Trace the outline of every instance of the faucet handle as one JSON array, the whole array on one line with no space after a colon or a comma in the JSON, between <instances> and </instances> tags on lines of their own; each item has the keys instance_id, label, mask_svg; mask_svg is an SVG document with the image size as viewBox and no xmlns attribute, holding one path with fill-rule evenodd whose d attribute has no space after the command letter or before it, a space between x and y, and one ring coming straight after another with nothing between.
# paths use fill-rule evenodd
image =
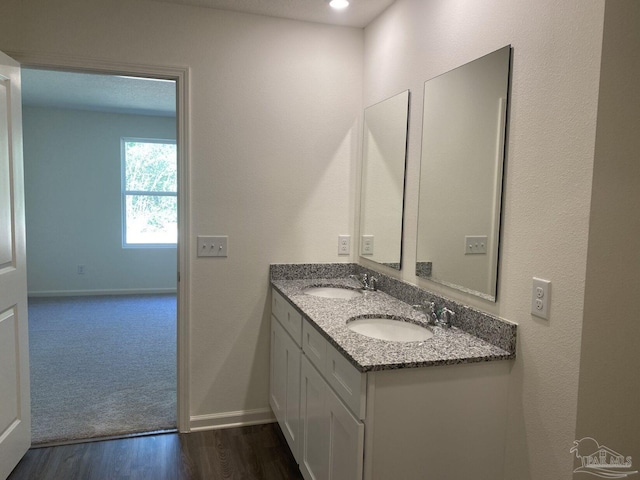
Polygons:
<instances>
[{"instance_id":1,"label":"faucet handle","mask_svg":"<svg viewBox=\"0 0 640 480\"><path fill-rule=\"evenodd\" d=\"M429 312L430 313L435 312L435 303L433 302L425 302L421 304L415 304L411 307L417 310L428 310Z\"/></svg>"},{"instance_id":2,"label":"faucet handle","mask_svg":"<svg viewBox=\"0 0 640 480\"><path fill-rule=\"evenodd\" d=\"M437 314L436 313L435 302L424 302L423 304L411 306L415 309L424 311L428 319L429 323L435 325L438 320Z\"/></svg>"},{"instance_id":3,"label":"faucet handle","mask_svg":"<svg viewBox=\"0 0 640 480\"><path fill-rule=\"evenodd\" d=\"M353 279L358 281L363 289L369 289L369 275L366 273L364 273L359 277L355 275L350 275L349 277Z\"/></svg>"},{"instance_id":4,"label":"faucet handle","mask_svg":"<svg viewBox=\"0 0 640 480\"><path fill-rule=\"evenodd\" d=\"M439 326L441 326L445 328L450 328L452 325L451 321L452 322L454 315L455 317L455 312L454 312L446 307L444 307L440 312L440 317L438 321Z\"/></svg>"}]
</instances>

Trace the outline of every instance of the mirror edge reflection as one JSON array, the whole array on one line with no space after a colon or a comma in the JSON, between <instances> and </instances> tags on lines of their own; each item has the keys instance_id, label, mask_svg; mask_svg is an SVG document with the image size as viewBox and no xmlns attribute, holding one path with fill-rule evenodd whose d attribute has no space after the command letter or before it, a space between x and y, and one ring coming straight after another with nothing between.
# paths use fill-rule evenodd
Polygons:
<instances>
[{"instance_id":1,"label":"mirror edge reflection","mask_svg":"<svg viewBox=\"0 0 640 480\"><path fill-rule=\"evenodd\" d=\"M507 155L508 120L511 100L513 50L512 45L508 44L489 53L425 81L425 97L423 101L423 121L422 144L419 193L418 198L418 223L416 247L416 266L415 273L416 277L428 280L492 302L497 302L498 273L500 261L499 255L502 223L504 194L504 171ZM491 233L495 239L489 253L492 257L489 267L489 285L488 292L482 291L432 276L432 261L420 261L420 222L424 221L420 212L424 207L422 200L424 166L425 160L425 131L427 106L426 101L426 93L427 83L432 80L441 78L449 73L457 71L468 65L481 60L492 55L500 55L501 51L507 53L504 61L506 68L504 95L499 98L501 102L499 109L495 172L492 191L494 199Z\"/></svg>"},{"instance_id":2,"label":"mirror edge reflection","mask_svg":"<svg viewBox=\"0 0 640 480\"><path fill-rule=\"evenodd\" d=\"M396 270L400 271L402 267L402 249L404 230L404 209L406 201L406 173L409 133L410 102L411 98L410 90L406 89L365 108L363 123L363 145L361 178L359 235L358 244L358 254L359 258ZM401 109L395 118L391 115L391 120L399 120L399 124L387 125L386 133L394 128L402 134L402 138L391 139L394 143L393 148L402 150L401 155L396 154L392 160L398 169L395 188L399 194L390 207L396 216L389 234L394 237L393 244L389 247L388 242L383 246L379 240L372 239L372 244L379 253L382 248L391 248L392 254L382 255L383 260L377 260L381 255L366 254L363 250L364 239L371 231L372 216L370 210L376 210L367 199L376 196L383 189L370 187L367 182L370 167L367 154L369 147L368 143L367 114L396 101ZM389 230L388 226L384 224L383 229Z\"/></svg>"}]
</instances>

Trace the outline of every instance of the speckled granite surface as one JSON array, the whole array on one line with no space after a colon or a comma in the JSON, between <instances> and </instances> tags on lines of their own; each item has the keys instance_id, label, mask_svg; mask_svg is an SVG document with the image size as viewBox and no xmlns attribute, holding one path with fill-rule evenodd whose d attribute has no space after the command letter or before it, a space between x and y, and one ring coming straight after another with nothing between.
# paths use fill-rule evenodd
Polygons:
<instances>
[{"instance_id":1,"label":"speckled granite surface","mask_svg":"<svg viewBox=\"0 0 640 480\"><path fill-rule=\"evenodd\" d=\"M286 280L324 278L333 278L348 277L349 275L359 273L357 269L359 265L351 263L329 263L325 264L274 264L270 265L270 276L271 280Z\"/></svg>"},{"instance_id":2,"label":"speckled granite surface","mask_svg":"<svg viewBox=\"0 0 640 480\"><path fill-rule=\"evenodd\" d=\"M302 265L271 265L271 284L282 294L339 350L362 372L370 371L510 359L515 358L515 345L516 325L440 297L414 286L372 271L356 264L306 264ZM438 307L446 306L456 312L455 326L449 329L431 326L434 336L428 340L417 342L392 342L365 337L348 329L346 323L350 318L368 316L382 316L390 318L400 318L418 324L426 324L426 316L410 306L424 301L435 301ZM367 292L361 297L348 300L315 297L304 293L305 289L312 286L344 286L355 289L359 287L358 282L348 277L352 274L360 274L365 272L372 274L379 279L379 292Z\"/></svg>"}]
</instances>

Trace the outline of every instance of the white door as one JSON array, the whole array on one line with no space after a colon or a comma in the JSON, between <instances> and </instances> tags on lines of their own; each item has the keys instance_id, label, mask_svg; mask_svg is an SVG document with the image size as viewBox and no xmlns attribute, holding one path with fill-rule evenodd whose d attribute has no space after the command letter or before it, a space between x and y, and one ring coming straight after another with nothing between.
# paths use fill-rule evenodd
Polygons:
<instances>
[{"instance_id":1,"label":"white door","mask_svg":"<svg viewBox=\"0 0 640 480\"><path fill-rule=\"evenodd\" d=\"M27 304L25 223L22 146L20 65L0 51L0 479L5 479L11 472L28 449L31 442L31 432Z\"/></svg>"}]
</instances>

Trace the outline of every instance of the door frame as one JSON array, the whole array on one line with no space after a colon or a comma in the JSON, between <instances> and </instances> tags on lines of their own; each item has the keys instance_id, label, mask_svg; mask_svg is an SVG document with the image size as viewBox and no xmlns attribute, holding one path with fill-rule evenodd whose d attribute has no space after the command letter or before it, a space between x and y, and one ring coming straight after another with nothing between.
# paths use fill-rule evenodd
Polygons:
<instances>
[{"instance_id":1,"label":"door frame","mask_svg":"<svg viewBox=\"0 0 640 480\"><path fill-rule=\"evenodd\" d=\"M24 67L114 75L136 76L167 79L176 81L176 122L178 169L178 221L177 270L177 422L178 432L190 432L190 370L189 366L190 350L189 299L189 243L190 208L189 201L189 148L190 144L189 129L189 66L168 66L141 64L134 64L77 57L6 51L4 52L20 63Z\"/></svg>"}]
</instances>

